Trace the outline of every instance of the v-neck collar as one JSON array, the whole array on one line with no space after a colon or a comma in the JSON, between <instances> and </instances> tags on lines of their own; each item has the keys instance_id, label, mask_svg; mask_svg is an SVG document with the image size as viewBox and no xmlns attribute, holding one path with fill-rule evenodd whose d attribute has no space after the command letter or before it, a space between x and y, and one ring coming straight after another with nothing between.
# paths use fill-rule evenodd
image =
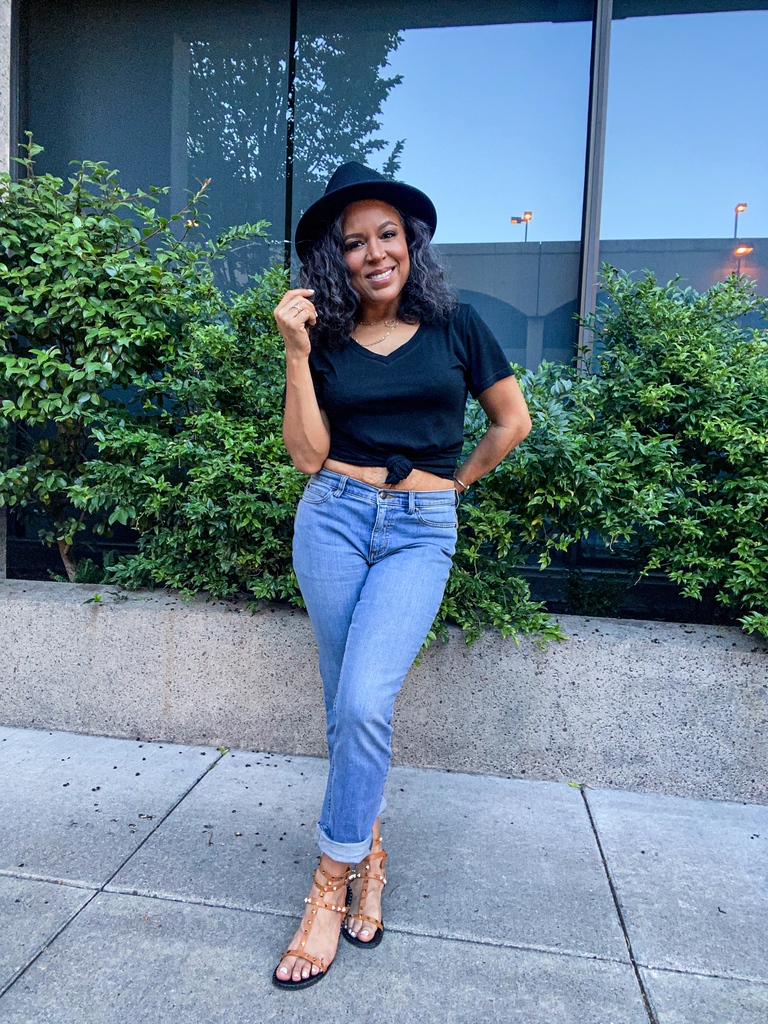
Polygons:
<instances>
[{"instance_id":1,"label":"v-neck collar","mask_svg":"<svg viewBox=\"0 0 768 1024\"><path fill-rule=\"evenodd\" d=\"M420 323L413 335L390 353L386 354L374 353L370 349L359 344L355 339L350 337L351 345L363 356L383 363L394 362L406 350L413 348L415 342L420 339L424 325Z\"/></svg>"}]
</instances>

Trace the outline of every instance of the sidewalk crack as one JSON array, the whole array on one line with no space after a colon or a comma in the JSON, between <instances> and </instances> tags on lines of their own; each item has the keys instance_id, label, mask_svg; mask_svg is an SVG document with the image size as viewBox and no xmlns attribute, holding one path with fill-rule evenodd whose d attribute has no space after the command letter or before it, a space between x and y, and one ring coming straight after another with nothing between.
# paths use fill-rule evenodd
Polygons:
<instances>
[{"instance_id":1,"label":"sidewalk crack","mask_svg":"<svg viewBox=\"0 0 768 1024\"><path fill-rule=\"evenodd\" d=\"M605 873L630 960L650 1024L660 1024L642 977L639 965L635 957L625 918L620 903L617 890L609 868L606 856L601 842L596 823L587 796L585 787L583 785L579 787Z\"/></svg>"},{"instance_id":2,"label":"sidewalk crack","mask_svg":"<svg viewBox=\"0 0 768 1024\"><path fill-rule=\"evenodd\" d=\"M7 983L0 988L0 1000L23 977L42 955L89 905L98 895L102 894L115 877L146 843L182 802L220 761L224 757L225 751L221 750L218 757L208 764L204 772L191 783L135 848L129 853L108 878L95 888L90 898L67 919L62 925L29 960L26 964L15 973Z\"/></svg>"}]
</instances>

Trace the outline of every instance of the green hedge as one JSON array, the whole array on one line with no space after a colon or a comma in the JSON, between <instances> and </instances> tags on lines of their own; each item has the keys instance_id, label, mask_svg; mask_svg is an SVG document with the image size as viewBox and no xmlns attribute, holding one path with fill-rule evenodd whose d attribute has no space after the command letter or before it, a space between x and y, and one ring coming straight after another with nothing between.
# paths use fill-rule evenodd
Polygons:
<instances>
[{"instance_id":1,"label":"green hedge","mask_svg":"<svg viewBox=\"0 0 768 1024\"><path fill-rule=\"evenodd\" d=\"M236 238L264 235L265 223L242 226L203 246L190 244L207 181L182 210L169 218L158 215L157 203L169 190L157 188L131 193L120 187L116 173L100 163L79 163L68 181L35 172L34 159L41 150L29 137L17 182L7 174L0 175L0 372L4 381L0 401L0 430L6 443L0 447L0 502L46 523L40 537L47 543L57 545L70 580L78 570L72 549L76 534L85 528L85 513L73 506L73 487L93 452L94 427L101 423L130 422L135 418L135 384L156 375L187 346L190 323L204 323L220 313L223 300L214 285L211 266Z\"/></svg>"},{"instance_id":2,"label":"green hedge","mask_svg":"<svg viewBox=\"0 0 768 1024\"><path fill-rule=\"evenodd\" d=\"M84 164L69 183L35 175L30 150L22 182L1 179L0 224L7 246L0 254L0 307L5 313L0 361L5 378L0 427L16 431L0 473L0 503L38 507L53 523L42 539L66 549L70 579L77 570L70 548L86 516L107 536L118 521L138 530L138 552L107 566L110 581L129 587L154 586L301 603L290 560L292 517L303 483L281 444L282 346L271 311L288 282L282 270L271 268L243 295L225 298L214 285L211 265L235 238L264 232L264 225L247 225L204 247L192 245L153 211L158 190L128 196L102 165ZM636 280L607 266L602 271L606 300L588 325L598 343L588 374L572 366L544 364L535 372L517 370L531 409L534 429L523 444L470 490L460 509L462 524L454 568L432 636L454 621L470 640L491 625L506 635L534 633L546 639L562 635L541 604L533 601L519 567L540 564L592 533L630 557L636 575L660 569L691 598L716 600L748 628L768 636L768 465L764 422L768 401L766 330L744 326L767 312L750 282L735 275L702 295L647 274ZM487 425L478 403L471 402L465 419L468 450ZM187 232L197 223L199 194L176 221Z\"/></svg>"}]
</instances>

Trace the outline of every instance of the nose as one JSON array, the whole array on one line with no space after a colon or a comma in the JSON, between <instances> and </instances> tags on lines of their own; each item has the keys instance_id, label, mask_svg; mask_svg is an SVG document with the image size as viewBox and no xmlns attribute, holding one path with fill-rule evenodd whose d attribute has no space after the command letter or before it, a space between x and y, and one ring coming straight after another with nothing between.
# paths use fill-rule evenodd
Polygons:
<instances>
[{"instance_id":1,"label":"nose","mask_svg":"<svg viewBox=\"0 0 768 1024\"><path fill-rule=\"evenodd\" d=\"M373 238L368 246L367 256L368 262L378 262L384 257L384 251L381 243L378 238Z\"/></svg>"}]
</instances>

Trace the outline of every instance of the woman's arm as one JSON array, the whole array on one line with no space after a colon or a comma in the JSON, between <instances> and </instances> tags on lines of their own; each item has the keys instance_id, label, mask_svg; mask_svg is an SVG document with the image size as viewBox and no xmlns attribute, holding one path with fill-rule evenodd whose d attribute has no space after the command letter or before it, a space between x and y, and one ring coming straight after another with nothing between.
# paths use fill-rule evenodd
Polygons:
<instances>
[{"instance_id":1,"label":"woman's arm","mask_svg":"<svg viewBox=\"0 0 768 1024\"><path fill-rule=\"evenodd\" d=\"M318 404L309 367L310 344L308 325L316 323L316 311L310 300L313 291L308 289L292 289L287 292L274 311L275 320L285 344L286 358L286 391L283 421L283 441L296 468L301 472L310 474L320 470L330 450L330 430L327 417Z\"/></svg>"},{"instance_id":2,"label":"woman's arm","mask_svg":"<svg viewBox=\"0 0 768 1024\"><path fill-rule=\"evenodd\" d=\"M508 453L528 435L532 424L526 403L515 377L507 377L495 383L480 394L478 400L490 420L490 426L464 463L458 468L455 475L458 490L462 490L496 467Z\"/></svg>"}]
</instances>

